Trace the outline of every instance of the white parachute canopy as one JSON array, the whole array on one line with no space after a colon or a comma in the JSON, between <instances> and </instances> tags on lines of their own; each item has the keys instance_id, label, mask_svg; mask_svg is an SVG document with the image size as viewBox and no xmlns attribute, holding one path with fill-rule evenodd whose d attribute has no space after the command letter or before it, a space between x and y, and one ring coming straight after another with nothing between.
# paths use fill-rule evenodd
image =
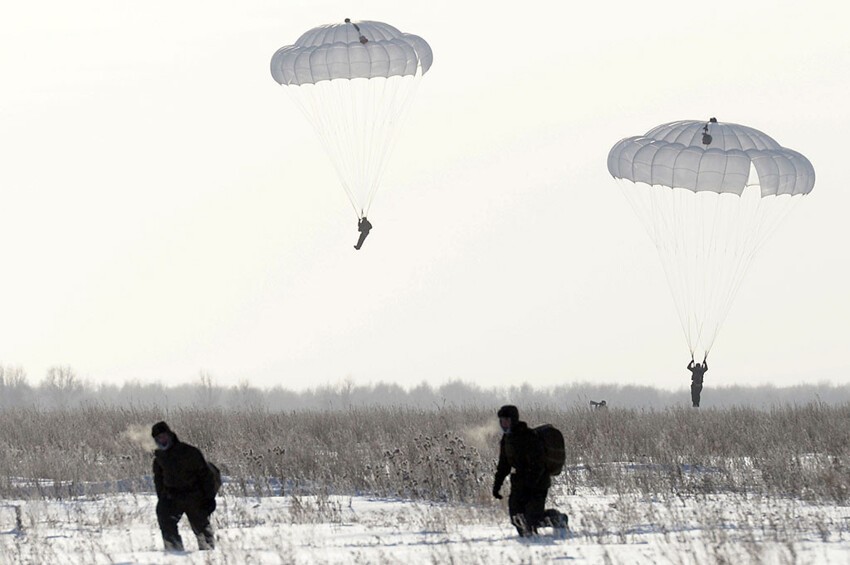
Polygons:
<instances>
[{"instance_id":1,"label":"white parachute canopy","mask_svg":"<svg viewBox=\"0 0 850 565\"><path fill-rule=\"evenodd\" d=\"M681 121L660 125L642 136L625 138L614 145L608 156L608 171L618 180L622 190L657 247L691 355L708 355L743 278L757 251L792 206L813 189L816 174L811 164L802 154L780 146L774 139L755 129L732 123L719 123L713 118L708 121Z\"/></svg>"},{"instance_id":2,"label":"white parachute canopy","mask_svg":"<svg viewBox=\"0 0 850 565\"><path fill-rule=\"evenodd\" d=\"M346 18L344 23L319 26L306 32L292 45L280 48L271 58L271 72L274 79L286 89L315 128L336 169L344 189L358 217L367 215L377 189L402 118L421 78L431 67L433 57L430 45L421 37L401 32L393 26L377 21L353 22Z\"/></svg>"}]
</instances>

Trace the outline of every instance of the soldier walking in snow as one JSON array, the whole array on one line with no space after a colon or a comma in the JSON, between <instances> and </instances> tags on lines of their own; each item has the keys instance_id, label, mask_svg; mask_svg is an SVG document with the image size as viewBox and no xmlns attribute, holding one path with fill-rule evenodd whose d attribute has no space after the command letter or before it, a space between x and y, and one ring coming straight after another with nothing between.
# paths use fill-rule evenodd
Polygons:
<instances>
[{"instance_id":1,"label":"soldier walking in snow","mask_svg":"<svg viewBox=\"0 0 850 565\"><path fill-rule=\"evenodd\" d=\"M500 408L497 414L503 432L492 494L496 499L502 499L500 491L506 477L510 475L511 490L508 501L509 513L512 522L521 537L527 537L537 533L537 528L541 526L552 526L566 536L567 520L566 515L553 509L545 510L545 503L551 481L544 459L544 445L537 433L524 422L520 421L517 406L507 405Z\"/></svg>"},{"instance_id":2,"label":"soldier walking in snow","mask_svg":"<svg viewBox=\"0 0 850 565\"><path fill-rule=\"evenodd\" d=\"M152 428L152 434L157 446L153 463L154 483L158 500L156 512L166 551L183 551L184 547L178 531L178 523L185 512L198 543L199 549L204 550L214 549L215 539L210 520L210 516L216 507L217 478L201 452L194 446L181 442L165 422L158 422Z\"/></svg>"}]
</instances>

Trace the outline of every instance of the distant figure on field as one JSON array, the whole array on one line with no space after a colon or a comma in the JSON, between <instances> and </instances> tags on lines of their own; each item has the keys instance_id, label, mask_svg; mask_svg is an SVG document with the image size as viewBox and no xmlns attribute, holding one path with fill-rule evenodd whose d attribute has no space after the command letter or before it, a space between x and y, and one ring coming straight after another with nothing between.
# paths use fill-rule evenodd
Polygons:
<instances>
[{"instance_id":1,"label":"distant figure on field","mask_svg":"<svg viewBox=\"0 0 850 565\"><path fill-rule=\"evenodd\" d=\"M354 248L358 250L361 248L372 227L372 225L364 215L358 222L358 230L360 234L358 241Z\"/></svg>"},{"instance_id":2,"label":"distant figure on field","mask_svg":"<svg viewBox=\"0 0 850 565\"><path fill-rule=\"evenodd\" d=\"M700 397L703 386L704 375L708 370L706 358L704 358L702 363L694 363L693 357L687 367L687 368L691 373L691 394L693 407L699 407L700 403Z\"/></svg>"},{"instance_id":3,"label":"distant figure on field","mask_svg":"<svg viewBox=\"0 0 850 565\"><path fill-rule=\"evenodd\" d=\"M603 409L607 408L607 402L604 400L598 402L596 401L591 400L590 402L591 408L596 409Z\"/></svg>"},{"instance_id":4,"label":"distant figure on field","mask_svg":"<svg viewBox=\"0 0 850 565\"><path fill-rule=\"evenodd\" d=\"M545 510L545 503L551 481L544 459L544 444L534 429L529 428L525 422L520 421L517 407L512 405L501 406L497 414L503 434L500 443L499 456L492 493L495 498L502 499L500 489L506 477L510 475L511 490L508 501L510 519L521 537L527 537L537 533L537 528L543 526L551 526L565 538L568 522L567 515L553 509Z\"/></svg>"},{"instance_id":5,"label":"distant figure on field","mask_svg":"<svg viewBox=\"0 0 850 565\"><path fill-rule=\"evenodd\" d=\"M158 499L156 512L166 551L183 551L184 547L178 531L178 523L185 512L198 543L199 550L214 550L215 540L210 520L210 516L216 507L215 495L217 490L216 476L199 449L191 445L181 442L165 422L161 421L152 426L152 434L157 446L153 463L154 484Z\"/></svg>"}]
</instances>

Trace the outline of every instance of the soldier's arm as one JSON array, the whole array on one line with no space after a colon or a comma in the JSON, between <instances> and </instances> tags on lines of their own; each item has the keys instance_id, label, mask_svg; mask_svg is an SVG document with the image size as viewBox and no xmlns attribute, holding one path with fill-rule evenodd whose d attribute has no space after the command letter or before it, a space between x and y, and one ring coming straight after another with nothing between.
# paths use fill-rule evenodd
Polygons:
<instances>
[{"instance_id":1,"label":"soldier's arm","mask_svg":"<svg viewBox=\"0 0 850 565\"><path fill-rule=\"evenodd\" d=\"M501 487L506 477L510 474L511 466L505 454L504 443L504 437L500 443L500 450L495 477L494 483L497 488Z\"/></svg>"},{"instance_id":2,"label":"soldier's arm","mask_svg":"<svg viewBox=\"0 0 850 565\"><path fill-rule=\"evenodd\" d=\"M154 458L152 467L153 471L155 491L158 497L161 497L163 492L163 483L162 468L156 458Z\"/></svg>"}]
</instances>

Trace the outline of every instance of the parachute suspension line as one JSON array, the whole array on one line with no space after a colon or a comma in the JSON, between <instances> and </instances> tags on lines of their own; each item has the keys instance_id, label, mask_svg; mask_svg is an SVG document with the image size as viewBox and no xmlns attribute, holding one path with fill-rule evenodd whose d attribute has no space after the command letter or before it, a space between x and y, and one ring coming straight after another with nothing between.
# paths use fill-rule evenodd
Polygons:
<instances>
[{"instance_id":1,"label":"parachute suspension line","mask_svg":"<svg viewBox=\"0 0 850 565\"><path fill-rule=\"evenodd\" d=\"M355 196L349 183L342 156L346 153L341 146L341 140L333 133L335 129L331 120L332 113L338 111L322 106L334 99L324 92L331 89L330 81L324 81L317 84L307 84L295 87L286 87L285 89L290 97L313 126L326 153L330 159L336 171L343 188L356 214L358 214Z\"/></svg>"},{"instance_id":2,"label":"parachute suspension line","mask_svg":"<svg viewBox=\"0 0 850 565\"><path fill-rule=\"evenodd\" d=\"M722 204L726 199L725 195L712 193L707 199L714 200L714 205L710 213L710 229L701 230L705 239L701 243L706 252L702 255L708 259L703 267L710 273L720 272L719 280L725 280L724 270L727 263L724 259L729 251L728 244L722 240L721 234L725 232L725 225L718 228L722 217ZM713 327L712 335L708 339L707 344L703 339L703 332L708 321L707 313L716 311L714 305L723 298L722 285L713 283L712 276L702 276L701 280L703 287L700 293L705 299L701 307L706 314L700 324L698 341L704 344L703 349L706 357L717 334L717 326L712 323L708 323L709 328Z\"/></svg>"},{"instance_id":3,"label":"parachute suspension line","mask_svg":"<svg viewBox=\"0 0 850 565\"><path fill-rule=\"evenodd\" d=\"M686 288L687 284L681 275L683 271L676 263L682 263L683 243L679 238L673 237L676 233L683 216L686 212L676 192L664 186L651 186L641 183L634 188L646 193L646 199L648 204L647 215L642 216L647 230L655 245L672 295L676 312L689 346L694 342L690 329L691 325L690 320L684 317L689 310L686 306L687 296Z\"/></svg>"},{"instance_id":4,"label":"parachute suspension line","mask_svg":"<svg viewBox=\"0 0 850 565\"><path fill-rule=\"evenodd\" d=\"M689 344L693 342L690 330L691 326L690 320L683 318L683 314L688 311L684 304L688 297L688 282L686 278L681 276L684 271L678 266L688 261L685 252L687 242L685 236L680 239L669 235L682 234L682 225L689 225L692 220L689 216L689 211L679 197L678 192L661 186L651 188L654 217L651 223L658 228L655 235L657 247L669 288L674 299L675 308L687 340Z\"/></svg>"},{"instance_id":5,"label":"parachute suspension line","mask_svg":"<svg viewBox=\"0 0 850 565\"><path fill-rule=\"evenodd\" d=\"M409 104L418 82L409 76L396 76L388 78L382 77L325 82L321 83L321 94L313 103L311 120L316 124L326 149L334 165L347 196L359 218L368 214L383 175L387 161L399 131L400 118Z\"/></svg>"},{"instance_id":6,"label":"parachute suspension line","mask_svg":"<svg viewBox=\"0 0 850 565\"><path fill-rule=\"evenodd\" d=\"M693 213L694 221L691 225L692 233L688 234L693 240L693 248L691 260L693 266L684 270L693 277L688 290L692 301L692 311L698 314L691 322L694 326L695 337L694 344L701 344L703 333L709 321L707 313L711 310L707 307L711 302L712 294L717 286L711 284L706 272L710 273L716 268L714 259L715 255L714 250L715 241L705 236L717 215L717 210L699 194L693 200Z\"/></svg>"},{"instance_id":7,"label":"parachute suspension line","mask_svg":"<svg viewBox=\"0 0 850 565\"><path fill-rule=\"evenodd\" d=\"M784 220L791 211L802 200L802 195L783 194L771 196L776 203L767 208L776 208L776 212L771 213L770 209L765 211L762 215L769 215L769 218L763 218L759 221L765 226L760 235L760 239L757 243L757 249L761 249L766 241Z\"/></svg>"},{"instance_id":8,"label":"parachute suspension line","mask_svg":"<svg viewBox=\"0 0 850 565\"><path fill-rule=\"evenodd\" d=\"M677 252L681 253L681 244L679 238L675 237L676 231L674 221L680 218L685 211L682 203L677 204L672 189L659 185L650 185L643 183L633 183L617 178L617 183L655 247L674 303L674 308L689 347L692 348L693 340L685 300L686 294L683 289L684 284L680 270L673 259Z\"/></svg>"},{"instance_id":9,"label":"parachute suspension line","mask_svg":"<svg viewBox=\"0 0 850 565\"><path fill-rule=\"evenodd\" d=\"M695 194L691 200L691 216L692 220L687 228L688 244L690 248L688 260L684 272L688 274L689 281L687 290L690 302L690 308L694 315L689 321L692 327L695 350L700 343L707 320L706 311L706 304L709 298L705 295L708 287L706 273L710 273L712 268L712 256L709 247L710 243L704 237L706 230L706 226L711 220L711 207L703 202L700 194Z\"/></svg>"},{"instance_id":10,"label":"parachute suspension line","mask_svg":"<svg viewBox=\"0 0 850 565\"><path fill-rule=\"evenodd\" d=\"M368 184L371 177L368 165L372 152L372 144L368 134L369 123L372 123L370 103L370 90L373 86L370 81L379 79L362 79L349 79L348 84L340 83L336 92L338 99L338 106L349 113L345 119L340 121L345 125L346 129L340 137L348 140L350 147L349 152L342 156L350 158L349 164L351 176L354 180L356 204L361 209L360 216L366 215L365 209L366 205L365 196ZM347 93L350 97L351 106L349 110L345 106Z\"/></svg>"},{"instance_id":11,"label":"parachute suspension line","mask_svg":"<svg viewBox=\"0 0 850 565\"><path fill-rule=\"evenodd\" d=\"M620 181L618 184L658 250L660 260L689 350L693 356L702 351L709 352L752 258L753 222L754 201L750 200L745 212L741 210L741 197L736 194L701 191L696 193L687 189Z\"/></svg>"},{"instance_id":12,"label":"parachute suspension line","mask_svg":"<svg viewBox=\"0 0 850 565\"><path fill-rule=\"evenodd\" d=\"M739 283L748 263L749 253L737 252L752 234L743 228L752 221L746 216L736 213L740 197L734 194L720 194L712 192L695 193L686 189L647 185L640 183L623 190L636 211L641 209L638 196L644 195L648 204L642 210L650 215L637 215L643 219L648 233L655 243L689 349L695 355L698 349L709 351L731 302L728 294Z\"/></svg>"},{"instance_id":13,"label":"parachute suspension line","mask_svg":"<svg viewBox=\"0 0 850 565\"><path fill-rule=\"evenodd\" d=\"M754 197L750 194L742 194L737 197L740 201L740 205L734 207L736 214L730 215L730 219L734 224L727 228L729 233L733 235L730 245L733 251L731 259L724 262L728 267L728 272L723 274L723 280L727 281L728 289L719 296L713 307L717 318L714 325L714 331L706 340L706 351L710 350L719 330L729 311L753 258L753 241L760 228L753 217L761 205L761 201L750 202Z\"/></svg>"},{"instance_id":14,"label":"parachute suspension line","mask_svg":"<svg viewBox=\"0 0 850 565\"><path fill-rule=\"evenodd\" d=\"M705 261L704 281L707 286L704 291L705 302L701 306L704 316L702 329L709 332L699 338L706 355L710 350L734 297L736 284L747 256L746 247L743 242L747 237L747 224L746 211L742 211L740 195L710 192L704 194L706 199L714 200L712 224L704 226L704 232L711 235L704 252Z\"/></svg>"},{"instance_id":15,"label":"parachute suspension line","mask_svg":"<svg viewBox=\"0 0 850 565\"><path fill-rule=\"evenodd\" d=\"M323 81L316 85L301 85L301 92L296 88L287 89L296 103L318 132L320 140L332 162L345 192L358 218L368 213L371 203L380 184L380 177L392 146L397 118L403 110L410 88L409 77L392 77L388 79L379 77L371 79L358 79L342 81Z\"/></svg>"},{"instance_id":16,"label":"parachute suspension line","mask_svg":"<svg viewBox=\"0 0 850 565\"><path fill-rule=\"evenodd\" d=\"M392 92L391 84L398 84L396 77L390 77L372 85L376 90L375 95L368 100L368 106L365 113L370 117L364 124L364 132L366 136L365 145L369 150L368 158L362 162L364 183L363 188L365 212L367 216L380 183L388 151L392 125L388 120L389 115L394 111L395 100L388 95L388 91ZM380 83L380 91L376 88Z\"/></svg>"},{"instance_id":17,"label":"parachute suspension line","mask_svg":"<svg viewBox=\"0 0 850 565\"><path fill-rule=\"evenodd\" d=\"M681 273L681 291L682 301L685 305L684 312L687 316L684 323L687 327L687 338L694 348L698 343L704 319L701 315L698 282L705 267L703 258L700 253L700 244L697 235L700 231L698 227L704 219L699 214L699 202L695 202L685 190L675 189L673 193L677 204L677 209L682 211L676 213L676 224L673 228L675 233L681 234L681 239L677 240L673 238L679 246L676 250L673 258L676 263L676 272Z\"/></svg>"},{"instance_id":18,"label":"parachute suspension line","mask_svg":"<svg viewBox=\"0 0 850 565\"><path fill-rule=\"evenodd\" d=\"M699 342L706 356L710 348L710 344L717 329L717 304L727 292L724 282L729 278L729 254L734 253L735 245L730 246L727 239L732 232L730 226L723 222L724 216L723 211L729 196L721 193L709 192L700 195L705 207L705 224L701 229L705 239L702 243L701 255L703 259L701 269L703 287L699 290L703 302L699 305L701 316Z\"/></svg>"},{"instance_id":19,"label":"parachute suspension line","mask_svg":"<svg viewBox=\"0 0 850 565\"><path fill-rule=\"evenodd\" d=\"M386 171L386 164L391 153L401 132L401 127L407 115L410 106L417 93L422 74L418 70L416 75L404 77L395 77L384 84L384 92L379 101L376 97L376 104L383 100L389 110L384 112L382 128L375 128L384 135L374 147L380 148L375 167L376 173L373 178L373 182L367 198L366 209L367 213L370 208L377 190L381 186L383 177Z\"/></svg>"},{"instance_id":20,"label":"parachute suspension line","mask_svg":"<svg viewBox=\"0 0 850 565\"><path fill-rule=\"evenodd\" d=\"M372 142L366 133L372 120L370 112L370 103L372 99L370 90L373 86L370 81L380 79L351 79L348 86L341 82L336 92L338 99L338 106L349 113L346 119L340 121L345 125L346 129L341 137L348 140L351 145L347 153L343 147L344 157L349 157L350 174L354 184L356 203L360 210L360 217L366 215L366 205L365 196L371 176L368 165L372 152ZM351 108L345 107L347 94L350 96Z\"/></svg>"},{"instance_id":21,"label":"parachute suspension line","mask_svg":"<svg viewBox=\"0 0 850 565\"><path fill-rule=\"evenodd\" d=\"M690 337L695 345L700 343L701 337L707 319L704 315L706 298L705 294L706 284L705 270L711 268L707 263L705 246L706 242L700 239L700 234L704 234L708 211L700 200L681 190L677 192L681 201L688 201L689 215L688 225L681 229L688 239L684 244L684 249L686 262L683 271L687 277L687 286L686 291L690 304L689 311L695 313L688 318L689 330L693 333Z\"/></svg>"},{"instance_id":22,"label":"parachute suspension line","mask_svg":"<svg viewBox=\"0 0 850 565\"><path fill-rule=\"evenodd\" d=\"M676 189L674 193L682 213L678 214L679 224L674 229L683 236L680 244L678 269L683 275L683 300L686 304L688 339L695 350L699 343L706 320L704 315L705 309L705 273L708 268L705 250L705 241L701 241L699 236L703 233L706 220L706 210L699 198L686 189Z\"/></svg>"},{"instance_id":23,"label":"parachute suspension line","mask_svg":"<svg viewBox=\"0 0 850 565\"><path fill-rule=\"evenodd\" d=\"M653 202L659 205L654 207L656 214L653 223L664 231L657 234L659 244L659 254L674 300L677 313L688 343L692 344L694 340L691 331L693 325L691 319L682 317L691 310L688 306L688 282L685 277L686 271L680 266L687 263L687 259L684 255L688 238L683 231L683 227L691 224L692 218L684 216L689 213L678 192L664 187L659 187L653 190L655 198ZM681 234L680 238L673 237L677 234Z\"/></svg>"},{"instance_id":24,"label":"parachute suspension line","mask_svg":"<svg viewBox=\"0 0 850 565\"><path fill-rule=\"evenodd\" d=\"M360 205L358 197L358 188L361 183L359 178L354 174L354 166L358 161L358 145L352 145L357 125L353 123L357 115L357 97L355 93L346 97L343 92L343 88L354 81L329 81L325 92L317 108L326 123L326 129L331 150L331 160L337 169L340 180L344 190L358 219L362 216L358 209Z\"/></svg>"},{"instance_id":25,"label":"parachute suspension line","mask_svg":"<svg viewBox=\"0 0 850 565\"><path fill-rule=\"evenodd\" d=\"M719 308L721 324L730 310L734 298L742 285L746 274L749 270L762 246L765 242L800 199L802 195L776 195L760 196L760 187L757 185L750 188L749 198L757 201L755 205L745 209L749 216L741 222L748 223L753 227L742 235L743 243L737 243L745 252L738 259L729 294ZM755 190L759 191L759 195L751 194Z\"/></svg>"},{"instance_id":26,"label":"parachute suspension line","mask_svg":"<svg viewBox=\"0 0 850 565\"><path fill-rule=\"evenodd\" d=\"M379 139L372 146L378 150L373 156L373 165L375 172L371 179L372 183L368 190L366 202L367 210L370 209L385 172L389 154L393 148L398 126L397 120L399 111L399 93L403 85L404 78L395 78L384 81L381 95L373 100L376 106L382 102L387 106L382 116L379 112L380 108L375 108L375 114L381 117L381 121L374 120L371 133Z\"/></svg>"}]
</instances>

